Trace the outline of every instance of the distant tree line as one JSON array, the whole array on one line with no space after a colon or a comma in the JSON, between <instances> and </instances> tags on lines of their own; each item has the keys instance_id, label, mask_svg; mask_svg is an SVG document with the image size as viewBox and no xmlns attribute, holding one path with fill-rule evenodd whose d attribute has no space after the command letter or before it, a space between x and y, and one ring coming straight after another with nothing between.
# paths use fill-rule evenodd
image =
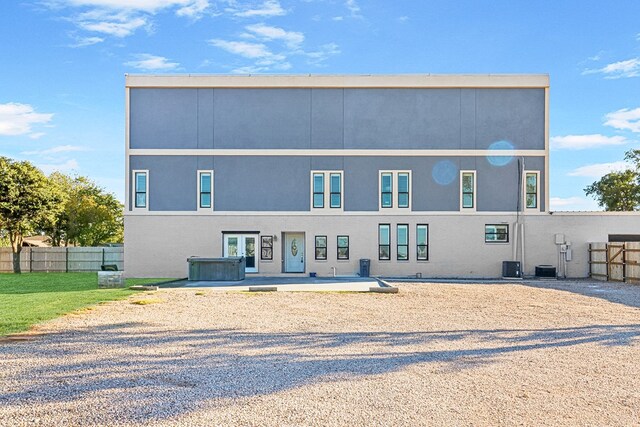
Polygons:
<instances>
[{"instance_id":1,"label":"distant tree line","mask_svg":"<svg viewBox=\"0 0 640 427\"><path fill-rule=\"evenodd\" d=\"M625 158L630 164L630 168L622 171L612 172L605 175L599 180L586 187L584 190L587 195L593 196L601 207L605 208L606 211L636 211L640 210L640 150L636 149L625 152Z\"/></svg>"},{"instance_id":2,"label":"distant tree line","mask_svg":"<svg viewBox=\"0 0 640 427\"><path fill-rule=\"evenodd\" d=\"M14 273L20 273L20 256L24 238L36 233L45 235L52 246L66 246L70 245L95 246L106 243L121 243L123 239L123 206L112 194L107 192L88 178L81 176L70 176L57 172L47 176L30 162L14 160L0 156L0 242L7 239L12 248Z\"/></svg>"}]
</instances>

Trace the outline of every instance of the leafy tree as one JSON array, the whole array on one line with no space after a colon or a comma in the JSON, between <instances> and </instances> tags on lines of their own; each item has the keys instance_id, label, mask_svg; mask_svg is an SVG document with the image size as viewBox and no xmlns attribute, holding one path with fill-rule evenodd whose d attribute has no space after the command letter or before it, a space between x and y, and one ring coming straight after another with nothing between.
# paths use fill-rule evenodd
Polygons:
<instances>
[{"instance_id":1,"label":"leafy tree","mask_svg":"<svg viewBox=\"0 0 640 427\"><path fill-rule=\"evenodd\" d=\"M70 177L56 171L49 177L53 184L61 190L63 194L61 208L52 215L44 218L41 228L49 238L53 246L76 244L82 246L95 246L108 242L123 242L123 206L112 194L107 193L88 178L80 176Z\"/></svg>"},{"instance_id":2,"label":"leafy tree","mask_svg":"<svg viewBox=\"0 0 640 427\"><path fill-rule=\"evenodd\" d=\"M625 156L626 160L632 163L634 168L619 172L612 172L604 176L584 189L585 193L594 197L597 201L599 206L604 207L606 211L632 211L640 209L640 150L629 150Z\"/></svg>"},{"instance_id":3,"label":"leafy tree","mask_svg":"<svg viewBox=\"0 0 640 427\"><path fill-rule=\"evenodd\" d=\"M13 273L20 273L20 258L24 236L33 232L39 220L48 212L55 209L59 201L59 194L54 187L49 185L49 181L43 173L29 162L23 161L16 161L0 156L0 227L8 236L12 249Z\"/></svg>"}]
</instances>

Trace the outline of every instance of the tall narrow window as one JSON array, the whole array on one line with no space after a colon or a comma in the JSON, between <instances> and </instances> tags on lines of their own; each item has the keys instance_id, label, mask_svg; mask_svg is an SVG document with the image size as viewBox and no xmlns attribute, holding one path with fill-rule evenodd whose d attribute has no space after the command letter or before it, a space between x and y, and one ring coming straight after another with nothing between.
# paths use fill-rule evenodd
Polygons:
<instances>
[{"instance_id":1,"label":"tall narrow window","mask_svg":"<svg viewBox=\"0 0 640 427\"><path fill-rule=\"evenodd\" d=\"M211 208L212 204L212 172L199 172L199 208Z\"/></svg>"},{"instance_id":2,"label":"tall narrow window","mask_svg":"<svg viewBox=\"0 0 640 427\"><path fill-rule=\"evenodd\" d=\"M349 236L337 236L337 259L340 260L348 260L349 258Z\"/></svg>"},{"instance_id":3,"label":"tall narrow window","mask_svg":"<svg viewBox=\"0 0 640 427\"><path fill-rule=\"evenodd\" d=\"M340 208L342 204L341 201L341 173L330 173L330 208Z\"/></svg>"},{"instance_id":4,"label":"tall narrow window","mask_svg":"<svg viewBox=\"0 0 640 427\"><path fill-rule=\"evenodd\" d=\"M405 261L409 259L408 250L409 245L408 228L408 224L397 224L397 260Z\"/></svg>"},{"instance_id":5,"label":"tall narrow window","mask_svg":"<svg viewBox=\"0 0 640 427\"><path fill-rule=\"evenodd\" d=\"M327 260L327 236L315 236L315 259L318 260Z\"/></svg>"},{"instance_id":6,"label":"tall narrow window","mask_svg":"<svg viewBox=\"0 0 640 427\"><path fill-rule=\"evenodd\" d=\"M428 260L428 225L424 224L418 224L416 230L417 259L419 261L424 261Z\"/></svg>"},{"instance_id":7,"label":"tall narrow window","mask_svg":"<svg viewBox=\"0 0 640 427\"><path fill-rule=\"evenodd\" d=\"M135 208L147 208L147 172L134 172L135 188L135 202L134 204Z\"/></svg>"},{"instance_id":8,"label":"tall narrow window","mask_svg":"<svg viewBox=\"0 0 640 427\"><path fill-rule=\"evenodd\" d=\"M390 260L390 224L379 224L379 260Z\"/></svg>"},{"instance_id":9,"label":"tall narrow window","mask_svg":"<svg viewBox=\"0 0 640 427\"><path fill-rule=\"evenodd\" d=\"M527 172L525 175L525 187L526 209L538 209L538 172Z\"/></svg>"},{"instance_id":10,"label":"tall narrow window","mask_svg":"<svg viewBox=\"0 0 640 427\"><path fill-rule=\"evenodd\" d=\"M398 173L398 208L409 208L409 173Z\"/></svg>"},{"instance_id":11,"label":"tall narrow window","mask_svg":"<svg viewBox=\"0 0 640 427\"><path fill-rule=\"evenodd\" d=\"M381 173L381 207L386 208L391 208L393 205L393 177L392 173Z\"/></svg>"},{"instance_id":12,"label":"tall narrow window","mask_svg":"<svg viewBox=\"0 0 640 427\"><path fill-rule=\"evenodd\" d=\"M324 208L324 173L313 173L313 208Z\"/></svg>"},{"instance_id":13,"label":"tall narrow window","mask_svg":"<svg viewBox=\"0 0 640 427\"><path fill-rule=\"evenodd\" d=\"M461 186L462 208L467 209L475 209L475 172L462 172L461 177Z\"/></svg>"}]
</instances>

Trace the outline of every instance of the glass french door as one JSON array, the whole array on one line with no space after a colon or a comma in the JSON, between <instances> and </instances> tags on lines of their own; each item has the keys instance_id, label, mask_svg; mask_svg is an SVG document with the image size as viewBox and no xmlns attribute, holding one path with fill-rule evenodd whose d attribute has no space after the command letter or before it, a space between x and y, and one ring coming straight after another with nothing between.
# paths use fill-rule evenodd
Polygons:
<instances>
[{"instance_id":1,"label":"glass french door","mask_svg":"<svg viewBox=\"0 0 640 427\"><path fill-rule=\"evenodd\" d=\"M229 257L244 256L246 260L246 265L245 272L250 273L254 273L258 272L258 268L256 254L256 248L258 237L258 235L247 235L225 234L224 237L224 250L223 257Z\"/></svg>"}]
</instances>

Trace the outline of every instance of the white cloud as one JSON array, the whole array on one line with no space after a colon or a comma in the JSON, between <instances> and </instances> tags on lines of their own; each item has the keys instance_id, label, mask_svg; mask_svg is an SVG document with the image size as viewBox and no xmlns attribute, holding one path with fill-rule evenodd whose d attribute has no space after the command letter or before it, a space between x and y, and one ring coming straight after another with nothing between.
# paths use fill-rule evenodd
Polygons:
<instances>
[{"instance_id":1,"label":"white cloud","mask_svg":"<svg viewBox=\"0 0 640 427\"><path fill-rule=\"evenodd\" d=\"M51 121L53 114L45 113L37 113L31 105L18 103L8 103L4 104L0 104L0 136L7 136L28 135L35 139L43 135L41 132L32 132L32 126L38 124L44 124Z\"/></svg>"},{"instance_id":2,"label":"white cloud","mask_svg":"<svg viewBox=\"0 0 640 427\"><path fill-rule=\"evenodd\" d=\"M36 166L40 168L47 175L51 173L56 171L68 173L69 172L78 170L79 166L78 162L74 159L70 159L63 163L55 164L37 164Z\"/></svg>"},{"instance_id":3,"label":"white cloud","mask_svg":"<svg viewBox=\"0 0 640 427\"><path fill-rule=\"evenodd\" d=\"M265 0L261 5L257 5L239 10L233 7L226 10L232 12L235 16L242 17L264 17L281 16L287 13L281 6L278 0Z\"/></svg>"},{"instance_id":4,"label":"white cloud","mask_svg":"<svg viewBox=\"0 0 640 427\"><path fill-rule=\"evenodd\" d=\"M261 58L273 55L267 47L267 46L261 43L252 43L237 41L230 41L219 39L208 40L211 45L222 49L234 54L249 58Z\"/></svg>"},{"instance_id":5,"label":"white cloud","mask_svg":"<svg viewBox=\"0 0 640 427\"><path fill-rule=\"evenodd\" d=\"M557 197L550 197L550 211L602 211L602 208L598 206L596 201L591 199L584 198L584 197L573 196L565 198Z\"/></svg>"},{"instance_id":6,"label":"white cloud","mask_svg":"<svg viewBox=\"0 0 640 427\"><path fill-rule=\"evenodd\" d=\"M174 70L179 67L180 64L176 62L170 62L167 58L144 53L145 54L137 54L133 56L137 59L123 64L127 66L146 71L165 71Z\"/></svg>"},{"instance_id":7,"label":"white cloud","mask_svg":"<svg viewBox=\"0 0 640 427\"><path fill-rule=\"evenodd\" d=\"M600 163L582 166L575 169L567 173L568 176L589 177L598 179L607 174L611 172L619 172L627 169L631 166L624 161L616 161L618 162L604 163Z\"/></svg>"},{"instance_id":8,"label":"white cloud","mask_svg":"<svg viewBox=\"0 0 640 427\"><path fill-rule=\"evenodd\" d=\"M361 10L359 5L357 4L356 0L346 0L345 2L345 6L349 11L351 15L351 17L356 18L362 18L362 16L360 13Z\"/></svg>"},{"instance_id":9,"label":"white cloud","mask_svg":"<svg viewBox=\"0 0 640 427\"><path fill-rule=\"evenodd\" d=\"M605 116L606 120L605 125L613 127L620 130L629 130L633 132L640 132L640 107L635 109L623 109L610 113Z\"/></svg>"},{"instance_id":10,"label":"white cloud","mask_svg":"<svg viewBox=\"0 0 640 427\"><path fill-rule=\"evenodd\" d=\"M63 145L61 146L56 146L49 149L41 150L24 151L20 154L27 155L35 155L44 156L54 154L58 154L62 153L84 151L88 150L85 147L69 145Z\"/></svg>"},{"instance_id":11,"label":"white cloud","mask_svg":"<svg viewBox=\"0 0 640 427\"><path fill-rule=\"evenodd\" d=\"M409 17L407 16L400 16L398 19L399 22L405 22L409 20Z\"/></svg>"},{"instance_id":12,"label":"white cloud","mask_svg":"<svg viewBox=\"0 0 640 427\"><path fill-rule=\"evenodd\" d=\"M594 148L598 147L615 146L622 145L632 142L623 136L614 136L610 137L599 134L591 134L587 135L571 135L550 137L551 148L556 149L564 149L577 150Z\"/></svg>"},{"instance_id":13,"label":"white cloud","mask_svg":"<svg viewBox=\"0 0 640 427\"><path fill-rule=\"evenodd\" d=\"M604 74L606 79L630 78L640 76L640 57L634 58L609 64L602 68L585 70L582 74Z\"/></svg>"},{"instance_id":14,"label":"white cloud","mask_svg":"<svg viewBox=\"0 0 640 427\"><path fill-rule=\"evenodd\" d=\"M81 29L90 32L94 32L121 38L129 36L141 28L150 29L153 25L152 16L162 11L174 9L177 16L198 19L210 10L210 0L49 0L46 4L55 9L82 9L83 11L68 18L72 22Z\"/></svg>"},{"instance_id":15,"label":"white cloud","mask_svg":"<svg viewBox=\"0 0 640 427\"><path fill-rule=\"evenodd\" d=\"M309 59L309 63L316 65L319 65L330 57L341 53L337 44L333 43L329 43L321 46L319 50L310 52L306 52L305 54Z\"/></svg>"},{"instance_id":16,"label":"white cloud","mask_svg":"<svg viewBox=\"0 0 640 427\"><path fill-rule=\"evenodd\" d=\"M334 21L343 21L344 19L344 17L342 16L336 16L331 19Z\"/></svg>"},{"instance_id":17,"label":"white cloud","mask_svg":"<svg viewBox=\"0 0 640 427\"><path fill-rule=\"evenodd\" d=\"M93 36L95 37L84 37L78 38L76 39L76 43L69 45L69 47L77 48L89 46L99 43L104 42L105 38L97 37Z\"/></svg>"},{"instance_id":18,"label":"white cloud","mask_svg":"<svg viewBox=\"0 0 640 427\"><path fill-rule=\"evenodd\" d=\"M305 39L304 34L300 32L291 31L287 31L281 28L262 24L256 24L245 27L248 31L267 41L276 40L282 40L289 49L298 49Z\"/></svg>"},{"instance_id":19,"label":"white cloud","mask_svg":"<svg viewBox=\"0 0 640 427\"><path fill-rule=\"evenodd\" d=\"M132 34L138 29L142 27L148 27L149 25L147 16L141 16L131 15L127 13L121 13L117 14L107 14L91 19L86 16L76 21L77 24L81 29L92 32L96 32L121 38L126 37Z\"/></svg>"}]
</instances>

